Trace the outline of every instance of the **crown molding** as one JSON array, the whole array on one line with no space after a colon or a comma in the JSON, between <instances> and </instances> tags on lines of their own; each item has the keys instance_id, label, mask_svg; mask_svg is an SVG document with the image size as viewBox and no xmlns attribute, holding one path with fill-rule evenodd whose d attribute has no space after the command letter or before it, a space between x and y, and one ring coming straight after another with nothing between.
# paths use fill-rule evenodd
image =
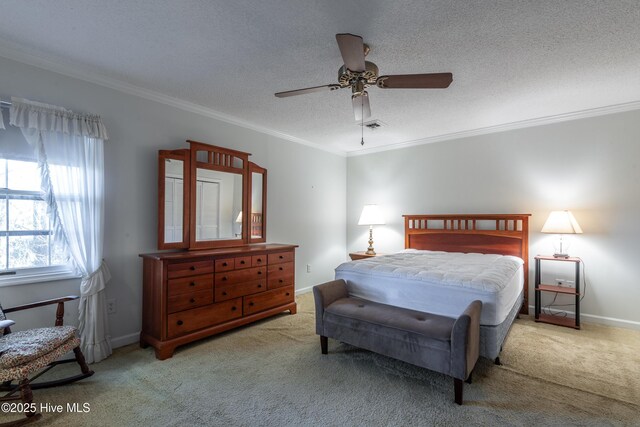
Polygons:
<instances>
[{"instance_id":1,"label":"crown molding","mask_svg":"<svg viewBox=\"0 0 640 427\"><path fill-rule=\"evenodd\" d=\"M308 141L276 130L253 124L237 117L220 112L207 107L137 86L93 72L85 71L76 66L60 63L31 53L27 53L24 48L12 42L0 40L0 56L12 60L52 72L81 80L131 95L170 106L244 128L292 142L341 156L346 158L347 152Z\"/></svg>"},{"instance_id":2,"label":"crown molding","mask_svg":"<svg viewBox=\"0 0 640 427\"><path fill-rule=\"evenodd\" d=\"M636 101L532 119L434 136L377 147L361 149L348 152L316 143L265 127L253 124L237 117L220 112L216 110L150 90L92 72L82 70L78 67L44 58L38 55L26 52L24 48L12 42L0 40L0 56L8 59L112 89L127 94L153 101L261 133L344 157L350 157L366 155L381 152L401 149L433 143L532 127L545 125L580 119L630 111L640 109L640 101Z\"/></svg>"},{"instance_id":3,"label":"crown molding","mask_svg":"<svg viewBox=\"0 0 640 427\"><path fill-rule=\"evenodd\" d=\"M347 157L351 157L407 148L427 144L450 140L490 134L557 123L624 112L636 110L640 109L640 100L631 102L566 113L504 124L451 133L409 141L378 147L347 152Z\"/></svg>"}]
</instances>

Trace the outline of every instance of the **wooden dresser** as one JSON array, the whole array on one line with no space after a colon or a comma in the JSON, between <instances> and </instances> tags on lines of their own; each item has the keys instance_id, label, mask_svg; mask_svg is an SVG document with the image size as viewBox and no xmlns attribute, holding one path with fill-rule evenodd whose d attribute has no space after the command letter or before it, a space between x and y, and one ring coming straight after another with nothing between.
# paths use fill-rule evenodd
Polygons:
<instances>
[{"instance_id":1,"label":"wooden dresser","mask_svg":"<svg viewBox=\"0 0 640 427\"><path fill-rule=\"evenodd\" d=\"M161 360L172 357L175 348L181 345L274 315L289 310L291 314L296 314L295 291L295 245L271 244L253 244L231 248L148 254L141 254L143 261L143 318L140 346L152 345L155 349L156 357Z\"/></svg>"}]
</instances>

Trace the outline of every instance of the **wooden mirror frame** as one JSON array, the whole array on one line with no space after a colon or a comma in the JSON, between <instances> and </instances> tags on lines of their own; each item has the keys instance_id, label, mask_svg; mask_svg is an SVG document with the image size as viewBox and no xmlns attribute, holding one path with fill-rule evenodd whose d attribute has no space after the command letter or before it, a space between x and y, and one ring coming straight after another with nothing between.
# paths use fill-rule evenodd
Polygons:
<instances>
[{"instance_id":1,"label":"wooden mirror frame","mask_svg":"<svg viewBox=\"0 0 640 427\"><path fill-rule=\"evenodd\" d=\"M266 242L267 196L267 170L259 166L252 162L249 162L249 167L248 174L249 178L248 199L249 212L251 213L249 220L249 226L248 231L249 243L261 243ZM253 184L253 173L257 173L262 175L262 201L260 225L257 226L261 229L260 237L256 238L251 237L253 236L252 230L255 225L252 206Z\"/></svg>"},{"instance_id":2,"label":"wooden mirror frame","mask_svg":"<svg viewBox=\"0 0 640 427\"><path fill-rule=\"evenodd\" d=\"M191 204L189 226L189 249L206 249L239 246L248 242L248 227L249 221L247 215L243 215L241 228L242 234L240 239L224 239L200 241L196 241L196 211L195 207L196 199L196 189L197 169L199 168L238 174L242 175L242 212L247 212L248 204L248 197L249 179L248 175L249 165L249 153L239 151L215 146L195 141L187 140L190 145L191 160L190 165L191 169L190 184L190 196ZM207 152L207 162L198 161L197 156L199 151ZM242 166L238 167L234 165L236 159L242 160Z\"/></svg>"},{"instance_id":3,"label":"wooden mirror frame","mask_svg":"<svg viewBox=\"0 0 640 427\"><path fill-rule=\"evenodd\" d=\"M157 231L158 245L158 249L177 249L189 247L189 217L190 205L189 201L190 171L190 149L178 149L176 150L159 150L158 157L158 227ZM182 241L167 243L165 241L165 187L166 183L165 168L165 163L167 159L171 159L183 161L183 207L182 230Z\"/></svg>"},{"instance_id":4,"label":"wooden mirror frame","mask_svg":"<svg viewBox=\"0 0 640 427\"><path fill-rule=\"evenodd\" d=\"M191 148L172 150L159 150L158 161L158 226L157 231L158 249L209 249L239 246L251 243L259 243L266 242L267 175L267 170L248 160L250 154L243 152L190 140L187 140ZM262 192L262 229L260 238L251 238L251 215L243 215L241 228L243 233L240 239L226 239L202 241L196 241L196 211L195 207L196 195L196 171L198 167L225 172L237 173L242 176L242 212L247 212L251 210L252 173L259 173L263 175ZM183 192L183 219L182 242L165 243L165 163L167 159L183 160L183 173L184 177ZM204 151L208 153L206 162L198 162L197 157L197 151ZM234 166L234 158L242 160L242 167Z\"/></svg>"}]
</instances>

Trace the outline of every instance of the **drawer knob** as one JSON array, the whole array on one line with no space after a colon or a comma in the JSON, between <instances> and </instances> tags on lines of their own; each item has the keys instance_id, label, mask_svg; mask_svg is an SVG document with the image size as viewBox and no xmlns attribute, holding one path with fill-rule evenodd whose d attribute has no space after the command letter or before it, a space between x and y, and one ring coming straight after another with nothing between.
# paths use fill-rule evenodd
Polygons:
<instances>
[{"instance_id":1,"label":"drawer knob","mask_svg":"<svg viewBox=\"0 0 640 427\"><path fill-rule=\"evenodd\" d=\"M189 283L189 286L196 286L196 283L192 281L192 282Z\"/></svg>"},{"instance_id":2,"label":"drawer knob","mask_svg":"<svg viewBox=\"0 0 640 427\"><path fill-rule=\"evenodd\" d=\"M262 274L262 271L258 271L257 274L260 275Z\"/></svg>"},{"instance_id":3,"label":"drawer knob","mask_svg":"<svg viewBox=\"0 0 640 427\"><path fill-rule=\"evenodd\" d=\"M285 257L281 255L280 254L279 259L283 259Z\"/></svg>"},{"instance_id":4,"label":"drawer knob","mask_svg":"<svg viewBox=\"0 0 640 427\"><path fill-rule=\"evenodd\" d=\"M223 267L227 267L228 266L227 262L223 262L222 265Z\"/></svg>"},{"instance_id":5,"label":"drawer knob","mask_svg":"<svg viewBox=\"0 0 640 427\"><path fill-rule=\"evenodd\" d=\"M261 263L262 261L261 257L260 259L259 257L257 260L257 263Z\"/></svg>"},{"instance_id":6,"label":"drawer knob","mask_svg":"<svg viewBox=\"0 0 640 427\"><path fill-rule=\"evenodd\" d=\"M195 298L191 298L190 301L190 303L195 303L196 302Z\"/></svg>"},{"instance_id":7,"label":"drawer knob","mask_svg":"<svg viewBox=\"0 0 640 427\"><path fill-rule=\"evenodd\" d=\"M231 309L232 311L236 311L237 308L234 306L232 306Z\"/></svg>"},{"instance_id":8,"label":"drawer knob","mask_svg":"<svg viewBox=\"0 0 640 427\"><path fill-rule=\"evenodd\" d=\"M222 293L223 296L226 296L227 294L226 290L225 292L224 290Z\"/></svg>"},{"instance_id":9,"label":"drawer knob","mask_svg":"<svg viewBox=\"0 0 640 427\"><path fill-rule=\"evenodd\" d=\"M244 265L246 263L244 262L246 261L242 260L241 259L240 264Z\"/></svg>"},{"instance_id":10,"label":"drawer knob","mask_svg":"<svg viewBox=\"0 0 640 427\"><path fill-rule=\"evenodd\" d=\"M183 325L183 321L181 320L179 320L176 322L178 326L179 326Z\"/></svg>"},{"instance_id":11,"label":"drawer knob","mask_svg":"<svg viewBox=\"0 0 640 427\"><path fill-rule=\"evenodd\" d=\"M223 276L221 280L223 281L227 281L228 280L227 276Z\"/></svg>"},{"instance_id":12,"label":"drawer knob","mask_svg":"<svg viewBox=\"0 0 640 427\"><path fill-rule=\"evenodd\" d=\"M283 283L285 281L283 279L279 279L279 283Z\"/></svg>"},{"instance_id":13,"label":"drawer knob","mask_svg":"<svg viewBox=\"0 0 640 427\"><path fill-rule=\"evenodd\" d=\"M258 288L262 288L262 284L258 284L257 288L258 286Z\"/></svg>"},{"instance_id":14,"label":"drawer knob","mask_svg":"<svg viewBox=\"0 0 640 427\"><path fill-rule=\"evenodd\" d=\"M249 306L254 306L254 302L249 302Z\"/></svg>"},{"instance_id":15,"label":"drawer knob","mask_svg":"<svg viewBox=\"0 0 640 427\"><path fill-rule=\"evenodd\" d=\"M194 271L196 268L195 266L190 266L190 270Z\"/></svg>"},{"instance_id":16,"label":"drawer knob","mask_svg":"<svg viewBox=\"0 0 640 427\"><path fill-rule=\"evenodd\" d=\"M282 271L283 269L283 267L279 267L279 270Z\"/></svg>"},{"instance_id":17,"label":"drawer knob","mask_svg":"<svg viewBox=\"0 0 640 427\"><path fill-rule=\"evenodd\" d=\"M290 293L288 292L287 291L286 296L290 296Z\"/></svg>"}]
</instances>

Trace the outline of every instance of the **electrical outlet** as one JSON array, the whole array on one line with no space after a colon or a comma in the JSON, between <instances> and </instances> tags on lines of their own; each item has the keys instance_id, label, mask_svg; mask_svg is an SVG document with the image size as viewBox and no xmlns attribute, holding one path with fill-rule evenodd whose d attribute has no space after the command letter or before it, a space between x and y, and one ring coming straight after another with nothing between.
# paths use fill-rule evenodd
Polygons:
<instances>
[{"instance_id":1,"label":"electrical outlet","mask_svg":"<svg viewBox=\"0 0 640 427\"><path fill-rule=\"evenodd\" d=\"M109 299L106 301L107 309L107 314L115 314L117 310L116 309L116 299Z\"/></svg>"},{"instance_id":2,"label":"electrical outlet","mask_svg":"<svg viewBox=\"0 0 640 427\"><path fill-rule=\"evenodd\" d=\"M575 287L575 282L572 280L568 280L557 278L555 280L557 286L570 288Z\"/></svg>"},{"instance_id":3,"label":"electrical outlet","mask_svg":"<svg viewBox=\"0 0 640 427\"><path fill-rule=\"evenodd\" d=\"M308 264L307 263L306 268L307 273L311 273L311 266L312 265Z\"/></svg>"}]
</instances>

